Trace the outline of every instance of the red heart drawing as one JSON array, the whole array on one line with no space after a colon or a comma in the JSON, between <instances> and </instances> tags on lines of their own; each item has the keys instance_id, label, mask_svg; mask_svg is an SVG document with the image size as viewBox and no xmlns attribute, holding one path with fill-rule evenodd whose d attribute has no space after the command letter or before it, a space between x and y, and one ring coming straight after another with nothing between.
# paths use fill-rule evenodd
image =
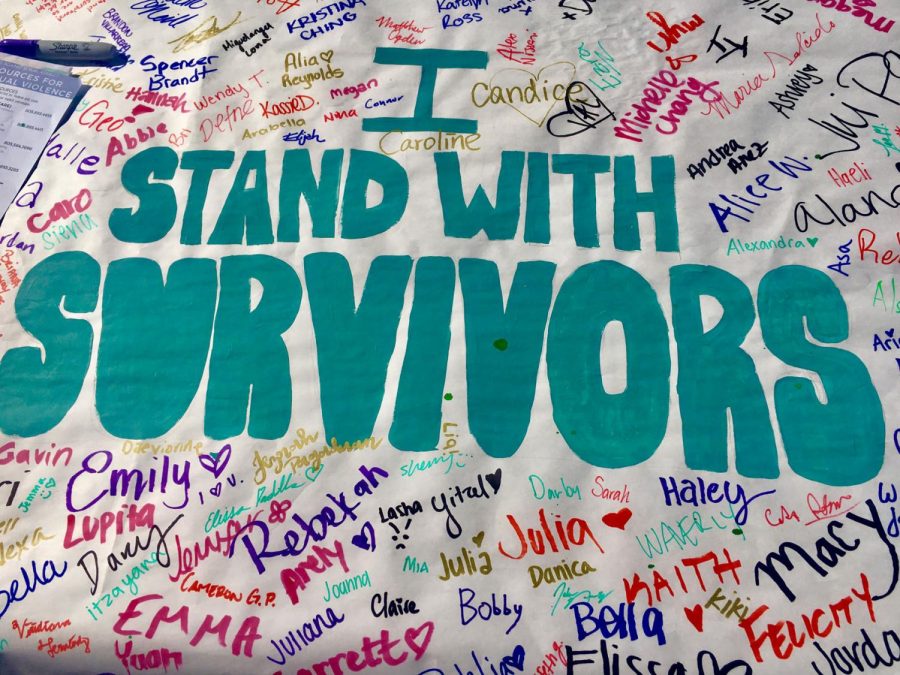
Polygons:
<instances>
[{"instance_id":1,"label":"red heart drawing","mask_svg":"<svg viewBox=\"0 0 900 675\"><path fill-rule=\"evenodd\" d=\"M698 604L691 608L684 607L684 612L687 618L697 631L703 633L703 608Z\"/></svg>"},{"instance_id":2,"label":"red heart drawing","mask_svg":"<svg viewBox=\"0 0 900 675\"><path fill-rule=\"evenodd\" d=\"M618 511L607 514L602 517L602 522L610 527L618 529L624 530L625 526L632 516L632 512L629 508L625 507Z\"/></svg>"},{"instance_id":3,"label":"red heart drawing","mask_svg":"<svg viewBox=\"0 0 900 675\"><path fill-rule=\"evenodd\" d=\"M434 622L428 621L417 628L408 628L403 636L409 648L415 653L415 660L419 660L424 654L427 649L434 631ZM425 633L418 645L417 641L422 633Z\"/></svg>"}]
</instances>

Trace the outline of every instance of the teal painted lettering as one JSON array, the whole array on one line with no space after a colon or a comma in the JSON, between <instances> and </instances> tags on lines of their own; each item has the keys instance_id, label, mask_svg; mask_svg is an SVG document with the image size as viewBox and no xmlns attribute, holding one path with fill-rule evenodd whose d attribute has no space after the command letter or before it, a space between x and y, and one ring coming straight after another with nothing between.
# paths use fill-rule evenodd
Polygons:
<instances>
[{"instance_id":1,"label":"teal painted lettering","mask_svg":"<svg viewBox=\"0 0 900 675\"><path fill-rule=\"evenodd\" d=\"M651 157L651 192L638 192L635 177L635 164L633 156L619 156L614 159L614 243L617 250L641 250L641 245L637 214L642 211L654 213L656 251L679 252L679 238L675 192L675 164L672 155Z\"/></svg>"},{"instance_id":2,"label":"teal painted lettering","mask_svg":"<svg viewBox=\"0 0 900 675\"><path fill-rule=\"evenodd\" d=\"M789 465L798 474L812 481L837 486L861 484L875 477L881 469L884 459L885 421L881 402L863 362L849 351L810 343L805 333L818 343L834 344L846 341L850 335L847 308L837 286L824 272L797 265L787 265L769 271L761 280L758 295L760 323L764 340L771 353L791 366L818 373L827 403L821 403L810 379L794 376L783 377L776 382L774 392L775 409Z\"/></svg>"},{"instance_id":3,"label":"teal painted lettering","mask_svg":"<svg viewBox=\"0 0 900 675\"><path fill-rule=\"evenodd\" d=\"M335 237L335 226L343 156L343 150L337 149L326 150L321 156L320 177L318 181L314 175L308 150L304 149L285 150L279 192L279 218L277 236L279 242L300 242L299 201L303 197L309 209L313 236L331 238Z\"/></svg>"},{"instance_id":4,"label":"teal painted lettering","mask_svg":"<svg viewBox=\"0 0 900 675\"><path fill-rule=\"evenodd\" d=\"M212 438L221 439L242 434L246 426L249 435L256 438L276 439L286 435L292 412L292 392L289 354L281 335L291 327L298 312L302 291L296 271L284 261L265 255L227 256L221 260L220 282L220 297L216 314L214 338L210 359L206 401L205 434ZM262 287L262 293L255 307L251 307L251 282L254 278Z\"/></svg>"},{"instance_id":5,"label":"teal painted lettering","mask_svg":"<svg viewBox=\"0 0 900 675\"><path fill-rule=\"evenodd\" d=\"M572 195L574 236L577 247L599 247L599 239L596 215L596 174L609 172L610 166L609 156L602 155L563 154L552 156L552 170L556 173L573 175Z\"/></svg>"},{"instance_id":6,"label":"teal painted lettering","mask_svg":"<svg viewBox=\"0 0 900 675\"><path fill-rule=\"evenodd\" d=\"M177 153L169 147L153 147L142 151L129 158L123 165L121 175L122 186L129 192L137 196L139 200L138 208L133 211L128 208L114 208L109 215L109 231L119 240L132 243L148 243L157 241L166 235L174 224L177 211L177 202L174 189L170 185L159 182L150 182L151 177L157 180L168 181L174 177L179 161Z\"/></svg>"},{"instance_id":7,"label":"teal painted lettering","mask_svg":"<svg viewBox=\"0 0 900 675\"><path fill-rule=\"evenodd\" d=\"M384 232L400 220L405 210L409 195L409 180L405 169L398 162L380 153L361 150L351 150L347 177L344 188L341 216L341 237L347 239L357 239L373 236ZM367 206L367 195L372 181L381 184L382 199L379 205Z\"/></svg>"},{"instance_id":8,"label":"teal painted lettering","mask_svg":"<svg viewBox=\"0 0 900 675\"><path fill-rule=\"evenodd\" d=\"M202 218L213 171L231 168L236 153L229 151L199 150L190 150L182 153L180 169L193 171L183 218L181 238L181 243L187 245L200 245L202 236Z\"/></svg>"},{"instance_id":9,"label":"teal painted lettering","mask_svg":"<svg viewBox=\"0 0 900 675\"><path fill-rule=\"evenodd\" d=\"M143 258L116 260L109 265L103 291L102 326L97 363L96 405L100 420L107 432L122 438L153 438L163 435L184 415L194 398L206 366L212 332L218 281L215 261L210 259L179 259L170 265L163 283L162 271L156 261Z\"/></svg>"},{"instance_id":10,"label":"teal painted lettering","mask_svg":"<svg viewBox=\"0 0 900 675\"><path fill-rule=\"evenodd\" d=\"M550 213L548 157L547 153L530 152L527 161L528 170L524 242L546 244L550 242Z\"/></svg>"},{"instance_id":11,"label":"teal painted lettering","mask_svg":"<svg viewBox=\"0 0 900 675\"><path fill-rule=\"evenodd\" d=\"M272 221L269 209L266 170L266 152L262 150L252 150L245 153L238 171L208 243L213 244L240 244L257 245L273 243ZM251 170L254 174L254 187L246 187Z\"/></svg>"},{"instance_id":12,"label":"teal painted lettering","mask_svg":"<svg viewBox=\"0 0 900 675\"><path fill-rule=\"evenodd\" d=\"M526 153L518 151L503 151L501 155L501 163L498 177L496 206L492 205L482 186L478 185L468 206L463 191L459 159L457 152L435 153L434 157L446 236L461 238L471 238L483 229L489 240L513 239L516 231L520 212L520 193Z\"/></svg>"},{"instance_id":13,"label":"teal painted lettering","mask_svg":"<svg viewBox=\"0 0 900 675\"><path fill-rule=\"evenodd\" d=\"M556 265L542 260L518 263L505 308L496 262L478 259L462 259L459 263L459 274L464 304L468 414L470 431L486 454L495 457L508 457L514 454L524 439L530 422L538 370L552 294L552 281Z\"/></svg>"},{"instance_id":14,"label":"teal painted lettering","mask_svg":"<svg viewBox=\"0 0 900 675\"><path fill-rule=\"evenodd\" d=\"M682 420L683 442L686 464L690 469L723 472L728 470L729 411L733 430L737 471L744 476L760 478L776 478L779 474L777 453L765 395L752 357L741 347L756 318L751 293L740 279L716 267L697 265L679 265L670 269L674 332L678 348L678 393ZM722 315L717 324L708 331L704 331L700 296L710 296L722 306Z\"/></svg>"},{"instance_id":15,"label":"teal painted lettering","mask_svg":"<svg viewBox=\"0 0 900 675\"><path fill-rule=\"evenodd\" d=\"M595 466L615 468L634 465L647 459L653 454L665 435L669 408L669 379L671 370L668 327L653 287L637 272L617 262L601 261L579 267L563 284L555 301L549 327L547 346L547 366L554 420L565 441L580 458ZM626 344L626 389L617 395L608 393L603 384L599 354L605 328L612 321L622 322Z\"/></svg>"},{"instance_id":16,"label":"teal painted lettering","mask_svg":"<svg viewBox=\"0 0 900 675\"><path fill-rule=\"evenodd\" d=\"M387 368L396 344L396 336L413 260L407 256L381 256L373 259L358 308L355 299L353 277L347 260L338 253L315 253L305 257L304 265L309 301L316 338L322 410L326 438L336 437L340 443L370 437L384 397Z\"/></svg>"},{"instance_id":17,"label":"teal painted lettering","mask_svg":"<svg viewBox=\"0 0 900 675\"><path fill-rule=\"evenodd\" d=\"M7 350L0 363L0 430L6 435L33 436L47 432L59 423L78 398L91 359L93 336L91 324L85 320L65 317L61 312L84 313L95 311L100 281L100 267L92 257L82 252L66 252L53 255L37 263L24 278L15 299L16 316L23 329L43 345L43 353L40 347L18 347Z\"/></svg>"},{"instance_id":18,"label":"teal painted lettering","mask_svg":"<svg viewBox=\"0 0 900 675\"><path fill-rule=\"evenodd\" d=\"M414 294L409 323L407 346L399 381L393 421L388 439L395 448L410 451L426 451L435 449L440 438L441 410L449 354L450 328L455 281L455 269L452 259L444 257L422 257L416 263Z\"/></svg>"},{"instance_id":19,"label":"teal painted lettering","mask_svg":"<svg viewBox=\"0 0 900 675\"><path fill-rule=\"evenodd\" d=\"M469 134L477 132L477 121L460 118L437 118L433 116L434 108L434 92L438 70L447 68L460 69L485 69L488 62L488 53L484 51L437 49L415 49L391 47L378 47L375 51L373 62L388 65L407 65L421 67L421 75L414 110L413 117L370 117L362 120L362 130L368 132L378 132L401 131L409 132L426 131L441 131L451 133Z\"/></svg>"}]
</instances>

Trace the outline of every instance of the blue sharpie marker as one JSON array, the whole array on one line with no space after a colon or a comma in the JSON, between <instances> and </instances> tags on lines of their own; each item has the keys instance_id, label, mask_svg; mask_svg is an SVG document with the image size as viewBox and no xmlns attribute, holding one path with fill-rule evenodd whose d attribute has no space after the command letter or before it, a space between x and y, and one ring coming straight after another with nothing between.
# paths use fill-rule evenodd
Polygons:
<instances>
[{"instance_id":1,"label":"blue sharpie marker","mask_svg":"<svg viewBox=\"0 0 900 675\"><path fill-rule=\"evenodd\" d=\"M112 67L122 65L127 62L127 55L120 52L111 44L102 42L85 42L9 39L2 39L0 43L0 53L4 53L31 59L53 63L66 66L89 67Z\"/></svg>"}]
</instances>

